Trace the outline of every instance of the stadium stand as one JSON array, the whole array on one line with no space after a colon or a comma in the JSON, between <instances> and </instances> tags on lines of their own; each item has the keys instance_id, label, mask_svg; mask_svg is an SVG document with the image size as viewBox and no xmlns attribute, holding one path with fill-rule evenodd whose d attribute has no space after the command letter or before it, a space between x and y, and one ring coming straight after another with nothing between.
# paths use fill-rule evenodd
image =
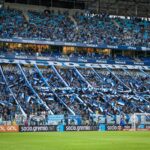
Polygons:
<instances>
[{"instance_id":1,"label":"stadium stand","mask_svg":"<svg viewBox=\"0 0 150 150\"><path fill-rule=\"evenodd\" d=\"M149 112L148 108L149 102L149 97L146 97L149 95L150 83L150 77L142 72L138 70L134 71L130 71L122 69L117 69L112 71L109 69L78 68L66 67L68 68L63 67L63 68L53 66L39 69L38 67L14 65L2 65L1 72L1 95L3 94L4 99L1 99L1 110L3 119L8 120L11 118L13 120L15 114L21 111L18 106L19 105L25 113L29 116L29 115L38 113L40 114L48 112L52 114L74 114L79 115L86 116L90 113L102 114L106 115L123 114L128 114L136 112ZM11 92L15 98L9 96ZM16 105L15 99L18 101Z\"/></svg>"},{"instance_id":2,"label":"stadium stand","mask_svg":"<svg viewBox=\"0 0 150 150\"><path fill-rule=\"evenodd\" d=\"M15 38L20 37L30 39L48 39L52 41L70 42L74 42L90 44L101 44L117 46L119 45L128 46L141 46L150 47L149 30L150 26L150 22L146 20L135 17L133 17L122 19L118 17L112 19L110 15L104 13L95 15L90 13L86 14L76 12L73 16L77 23L77 28L76 26L69 16L69 12L65 11L66 12L57 11L59 12L47 11L42 13L40 12L28 11L29 21L27 22L22 12L21 11L8 8L0 10L1 17L0 24L1 22L0 31L0 36L3 38ZM117 22L118 26L117 25L113 22Z\"/></svg>"},{"instance_id":3,"label":"stadium stand","mask_svg":"<svg viewBox=\"0 0 150 150\"><path fill-rule=\"evenodd\" d=\"M17 114L22 114L28 118L31 115L45 115L49 114L54 115L59 115L64 114L65 116L72 115L81 115L85 120L89 120L89 124L94 123L90 115L92 114L111 115L109 116L118 115L128 116L128 114L141 113L150 113L150 72L145 70L139 69L118 68L112 69L108 67L102 68L87 67L81 65L80 67L70 66L48 65L48 62L46 65L30 64L31 63L25 64L2 63L1 61L0 68L0 113L3 121L13 121ZM0 38L2 39L21 38L31 40L49 40L55 42L75 42L85 44L112 45L113 46L137 46L150 48L150 21L138 17L122 18L118 16L113 17L106 13L95 14L88 12L75 12L71 14L67 11L47 11L41 12L30 10L25 14L20 10L9 8L0 8ZM63 57L71 59L79 58L86 59L91 59L105 61L117 61L150 62L149 57L140 56L136 58L130 56L114 55L116 56L105 55L93 52L87 53L73 52L65 56L59 51L50 53L45 51L38 52L38 57L47 58L53 61L57 61L58 59ZM33 49L27 48L15 48L11 49L4 47L1 50L1 55L5 54L9 58L11 63L13 57L19 56L23 58L23 61L34 60L37 58L37 54Z\"/></svg>"}]
</instances>

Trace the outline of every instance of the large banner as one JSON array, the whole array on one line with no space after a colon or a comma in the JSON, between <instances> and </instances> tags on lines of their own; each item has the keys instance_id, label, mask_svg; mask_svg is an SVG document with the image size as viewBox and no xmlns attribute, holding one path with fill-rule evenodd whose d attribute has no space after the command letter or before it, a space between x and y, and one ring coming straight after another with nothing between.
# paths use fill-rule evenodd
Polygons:
<instances>
[{"instance_id":1,"label":"large banner","mask_svg":"<svg viewBox=\"0 0 150 150\"><path fill-rule=\"evenodd\" d=\"M30 125L38 125L36 126L40 125L44 125L45 123L45 115L30 115L30 117L29 121Z\"/></svg>"},{"instance_id":2,"label":"large banner","mask_svg":"<svg viewBox=\"0 0 150 150\"><path fill-rule=\"evenodd\" d=\"M106 116L97 114L92 114L91 117L92 117L94 122L97 124L99 123L104 124L106 123Z\"/></svg>"},{"instance_id":3,"label":"large banner","mask_svg":"<svg viewBox=\"0 0 150 150\"><path fill-rule=\"evenodd\" d=\"M79 115L69 115L68 118L68 124L71 125L81 125L82 117Z\"/></svg>"},{"instance_id":4,"label":"large banner","mask_svg":"<svg viewBox=\"0 0 150 150\"><path fill-rule=\"evenodd\" d=\"M19 128L16 124L15 126L13 125L1 125L0 128L0 132L19 132Z\"/></svg>"},{"instance_id":5,"label":"large banner","mask_svg":"<svg viewBox=\"0 0 150 150\"><path fill-rule=\"evenodd\" d=\"M99 127L97 126L79 126L73 125L75 126L68 125L70 126L65 126L65 131L98 131L99 129Z\"/></svg>"},{"instance_id":6,"label":"large banner","mask_svg":"<svg viewBox=\"0 0 150 150\"><path fill-rule=\"evenodd\" d=\"M107 116L96 114L92 114L91 117L93 117L93 121L97 123L98 124L106 124L110 125L115 124L120 124L120 121L122 117L124 118L125 124L128 124L133 125L134 121L133 120L135 119L136 125L137 123L139 124L143 124L147 125L145 124L149 125L148 124L150 125L150 116L142 115L138 114L140 115L135 116L135 118L134 117L134 115L127 114L123 116L120 115L115 115L111 116L105 115Z\"/></svg>"},{"instance_id":7,"label":"large banner","mask_svg":"<svg viewBox=\"0 0 150 150\"><path fill-rule=\"evenodd\" d=\"M48 115L48 125L57 125L64 122L64 115Z\"/></svg>"},{"instance_id":8,"label":"large banner","mask_svg":"<svg viewBox=\"0 0 150 150\"><path fill-rule=\"evenodd\" d=\"M26 119L27 119L24 115L16 114L15 116L15 120L18 126L19 125L23 125Z\"/></svg>"},{"instance_id":9,"label":"large banner","mask_svg":"<svg viewBox=\"0 0 150 150\"><path fill-rule=\"evenodd\" d=\"M45 125L41 126L19 126L19 131L22 132L47 132L56 131L56 126L52 126Z\"/></svg>"}]
</instances>

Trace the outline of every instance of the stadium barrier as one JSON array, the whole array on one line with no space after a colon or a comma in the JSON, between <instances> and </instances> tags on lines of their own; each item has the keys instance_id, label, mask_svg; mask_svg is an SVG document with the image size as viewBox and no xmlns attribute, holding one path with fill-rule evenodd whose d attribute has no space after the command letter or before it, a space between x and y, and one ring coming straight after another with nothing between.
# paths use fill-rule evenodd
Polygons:
<instances>
[{"instance_id":1,"label":"stadium barrier","mask_svg":"<svg viewBox=\"0 0 150 150\"><path fill-rule=\"evenodd\" d=\"M82 125L52 125L48 125L30 126L26 126L22 125L20 126L14 125L16 126L10 125L0 125L0 132L53 132L76 131L118 131L122 130L120 125L111 125L101 124L98 126ZM136 130L141 131L150 131L150 125L141 125L137 126ZM131 131L132 129L132 125L125 125L123 130L126 131Z\"/></svg>"},{"instance_id":2,"label":"stadium barrier","mask_svg":"<svg viewBox=\"0 0 150 150\"><path fill-rule=\"evenodd\" d=\"M99 127L99 131L106 131L106 124L100 124Z\"/></svg>"},{"instance_id":3,"label":"stadium barrier","mask_svg":"<svg viewBox=\"0 0 150 150\"><path fill-rule=\"evenodd\" d=\"M67 125L69 126L65 126L65 131L98 131L99 130L99 126L83 126L71 125Z\"/></svg>"},{"instance_id":4,"label":"stadium barrier","mask_svg":"<svg viewBox=\"0 0 150 150\"><path fill-rule=\"evenodd\" d=\"M19 132L19 126L15 125L0 125L0 132Z\"/></svg>"},{"instance_id":5,"label":"stadium barrier","mask_svg":"<svg viewBox=\"0 0 150 150\"><path fill-rule=\"evenodd\" d=\"M145 129L149 130L150 132L150 125L145 125Z\"/></svg>"},{"instance_id":6,"label":"stadium barrier","mask_svg":"<svg viewBox=\"0 0 150 150\"><path fill-rule=\"evenodd\" d=\"M64 132L64 127L66 126L62 125L57 125L57 132Z\"/></svg>"},{"instance_id":7,"label":"stadium barrier","mask_svg":"<svg viewBox=\"0 0 150 150\"><path fill-rule=\"evenodd\" d=\"M40 126L19 126L19 131L22 132L48 132L57 131L56 127L57 129L57 126L53 125L42 125Z\"/></svg>"},{"instance_id":8,"label":"stadium barrier","mask_svg":"<svg viewBox=\"0 0 150 150\"><path fill-rule=\"evenodd\" d=\"M106 128L107 131L118 131L122 130L120 125L107 125ZM130 125L125 125L123 130L126 130L127 131L132 129L132 126Z\"/></svg>"},{"instance_id":9,"label":"stadium barrier","mask_svg":"<svg viewBox=\"0 0 150 150\"><path fill-rule=\"evenodd\" d=\"M137 131L150 131L150 125L148 124L145 125L141 124L142 125L138 125L136 128Z\"/></svg>"},{"instance_id":10,"label":"stadium barrier","mask_svg":"<svg viewBox=\"0 0 150 150\"><path fill-rule=\"evenodd\" d=\"M97 131L99 130L99 126L84 126L70 125L66 126L62 125L41 125L39 126L19 126L19 131L22 132L50 132L55 131L59 132L68 131Z\"/></svg>"}]
</instances>

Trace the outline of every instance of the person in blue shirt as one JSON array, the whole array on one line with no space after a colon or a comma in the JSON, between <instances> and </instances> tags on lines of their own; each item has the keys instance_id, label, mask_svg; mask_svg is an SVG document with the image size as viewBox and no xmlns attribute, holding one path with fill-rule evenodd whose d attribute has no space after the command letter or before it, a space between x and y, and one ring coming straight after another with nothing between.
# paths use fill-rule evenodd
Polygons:
<instances>
[{"instance_id":1,"label":"person in blue shirt","mask_svg":"<svg viewBox=\"0 0 150 150\"><path fill-rule=\"evenodd\" d=\"M121 118L120 122L121 130L123 130L125 125L125 122L123 118Z\"/></svg>"}]
</instances>

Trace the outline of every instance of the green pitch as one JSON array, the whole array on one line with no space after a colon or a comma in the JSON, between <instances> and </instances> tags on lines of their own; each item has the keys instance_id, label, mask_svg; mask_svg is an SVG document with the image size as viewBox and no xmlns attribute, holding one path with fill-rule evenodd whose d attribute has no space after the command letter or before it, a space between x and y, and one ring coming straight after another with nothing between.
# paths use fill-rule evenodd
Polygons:
<instances>
[{"instance_id":1,"label":"green pitch","mask_svg":"<svg viewBox=\"0 0 150 150\"><path fill-rule=\"evenodd\" d=\"M150 150L150 132L121 132L117 131L119 132L66 132L60 133L56 132L44 133L0 133L0 150Z\"/></svg>"}]
</instances>

